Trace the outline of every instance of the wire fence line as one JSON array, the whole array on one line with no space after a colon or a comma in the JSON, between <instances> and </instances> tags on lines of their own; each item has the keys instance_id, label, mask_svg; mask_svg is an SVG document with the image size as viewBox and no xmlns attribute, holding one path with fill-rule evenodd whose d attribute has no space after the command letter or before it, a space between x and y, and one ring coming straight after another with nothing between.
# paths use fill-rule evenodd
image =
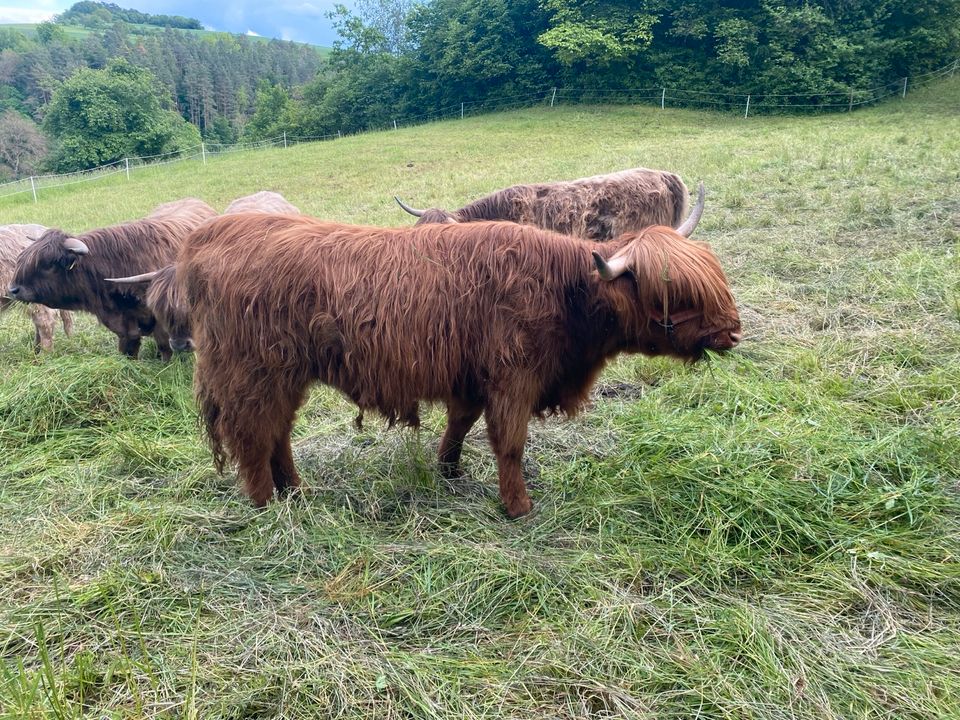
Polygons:
<instances>
[{"instance_id":1,"label":"wire fence line","mask_svg":"<svg viewBox=\"0 0 960 720\"><path fill-rule=\"evenodd\" d=\"M908 92L955 75L960 69L960 57L952 62L930 72L902 78L872 89L800 94L764 94L699 91L662 87L620 89L572 88L553 87L538 93L522 93L500 96L492 100L468 101L442 107L430 113L398 116L391 124L369 127L358 132L307 136L288 134L262 140L229 144L204 142L189 148L153 155L124 158L95 168L67 173L41 175L0 183L0 198L23 195L39 202L40 191L104 178L124 173L130 180L131 170L199 159L205 166L208 158L237 152L271 148L288 148L300 144L336 140L347 136L388 130L446 120L526 107L589 104L608 104L625 105L654 104L662 108L698 108L742 112L745 118L753 114L788 112L847 112L898 95L905 99Z\"/></svg>"}]
</instances>

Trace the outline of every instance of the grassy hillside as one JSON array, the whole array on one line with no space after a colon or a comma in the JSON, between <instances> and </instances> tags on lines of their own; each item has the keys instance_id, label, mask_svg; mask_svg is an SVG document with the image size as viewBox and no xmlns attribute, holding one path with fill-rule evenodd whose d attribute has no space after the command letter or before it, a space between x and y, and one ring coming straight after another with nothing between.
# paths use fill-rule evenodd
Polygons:
<instances>
[{"instance_id":1,"label":"grassy hillside","mask_svg":"<svg viewBox=\"0 0 960 720\"><path fill-rule=\"evenodd\" d=\"M625 357L600 378L593 408L575 421L532 422L525 463L536 513L508 522L498 506L495 463L480 426L468 438L465 481L448 484L437 476L433 457L444 421L439 409L428 412L421 432L388 431L372 419L357 432L352 405L327 388L316 388L296 427L295 455L306 485L303 498L254 511L239 493L233 475L217 478L197 428L190 388L192 360L130 362L116 355L113 336L87 319L48 356L32 357L30 325L15 311L0 319L0 706L8 717L373 718L928 718L957 716L960 705L960 401L960 134L960 78L899 102L854 114L799 118L744 118L641 107L536 109L167 166L44 192L35 206L26 195L0 200L3 222L41 222L78 231L143 215L157 203L193 194L218 207L255 189L275 189L309 214L348 221L406 225L390 197L396 192L414 205L454 205L509 183L581 176L639 165L671 169L708 186L708 207L697 236L712 243L734 285L747 338L737 352L702 366Z\"/></svg>"},{"instance_id":2,"label":"grassy hillside","mask_svg":"<svg viewBox=\"0 0 960 720\"><path fill-rule=\"evenodd\" d=\"M154 25L124 23L124 26L131 36L142 36L160 34L164 32L164 28ZM69 38L74 39L82 39L96 31L83 25L59 24ZM0 23L0 29L7 29L16 30L32 38L36 38L36 30L37 24L19 23L12 23L4 24ZM219 31L207 30L177 29L178 32L182 32L201 37L212 38L225 33ZM332 48L325 46L313 46L321 57L327 56ZM247 36L254 40L268 43L272 38L256 35L258 36Z\"/></svg>"}]
</instances>

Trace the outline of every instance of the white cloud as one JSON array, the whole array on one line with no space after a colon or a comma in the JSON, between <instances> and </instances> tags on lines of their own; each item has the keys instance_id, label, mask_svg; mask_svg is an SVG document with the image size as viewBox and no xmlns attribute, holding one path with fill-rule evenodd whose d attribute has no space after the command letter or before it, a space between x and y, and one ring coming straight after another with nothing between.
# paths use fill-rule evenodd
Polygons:
<instances>
[{"instance_id":1,"label":"white cloud","mask_svg":"<svg viewBox=\"0 0 960 720\"><path fill-rule=\"evenodd\" d=\"M5 6L0 6L0 23L37 23L52 19L55 14L55 11L32 8L21 8Z\"/></svg>"},{"instance_id":2,"label":"white cloud","mask_svg":"<svg viewBox=\"0 0 960 720\"><path fill-rule=\"evenodd\" d=\"M248 29L245 34L245 35L253 37L260 37L262 36L258 33L250 29Z\"/></svg>"},{"instance_id":3,"label":"white cloud","mask_svg":"<svg viewBox=\"0 0 960 720\"><path fill-rule=\"evenodd\" d=\"M320 7L309 2L281 2L280 7L285 11L297 15L303 15L319 17L333 8Z\"/></svg>"}]
</instances>

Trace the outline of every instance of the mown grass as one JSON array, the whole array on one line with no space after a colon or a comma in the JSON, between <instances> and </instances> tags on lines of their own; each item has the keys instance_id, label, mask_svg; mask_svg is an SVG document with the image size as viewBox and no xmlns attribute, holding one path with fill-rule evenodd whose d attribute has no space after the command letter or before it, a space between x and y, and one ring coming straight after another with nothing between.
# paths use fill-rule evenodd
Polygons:
<instances>
[{"instance_id":1,"label":"mown grass","mask_svg":"<svg viewBox=\"0 0 960 720\"><path fill-rule=\"evenodd\" d=\"M307 485L301 499L254 511L229 477L217 478L197 428L190 390L192 360L127 362L116 354L112 336L87 319L48 356L32 357L29 324L14 312L0 320L0 710L7 717L423 717L928 718L960 716L960 484L960 206L960 127L953 116L960 94L956 80L884 107L849 115L752 119L636 107L535 109L170 166L44 193L40 203L0 199L2 221L38 222L80 230L141 215L158 203L191 194L222 208L238 194L275 188L310 214L349 221L403 224L393 193L419 205L453 205L513 182L581 176L636 165L670 168L708 184L708 210L698 235L714 245L734 285L748 338L737 352L695 367L624 358L602 376L592 409L573 421L532 422L525 464L537 511L519 522L504 519L496 495L495 464L480 427L468 439L465 480L450 484L437 477L433 457L444 418L438 408L427 413L420 433L353 427L354 408L329 389L316 388L296 427L295 455Z\"/></svg>"}]
</instances>

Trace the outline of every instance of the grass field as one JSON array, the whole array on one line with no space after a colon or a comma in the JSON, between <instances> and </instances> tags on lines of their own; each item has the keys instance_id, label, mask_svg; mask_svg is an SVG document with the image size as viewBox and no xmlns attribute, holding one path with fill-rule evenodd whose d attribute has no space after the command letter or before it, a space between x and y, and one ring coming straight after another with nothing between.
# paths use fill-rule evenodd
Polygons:
<instances>
[{"instance_id":1,"label":"grass field","mask_svg":"<svg viewBox=\"0 0 960 720\"><path fill-rule=\"evenodd\" d=\"M217 478L196 424L190 385L192 360L131 362L117 356L113 336L87 319L49 355L33 358L29 323L15 311L0 319L0 709L3 717L368 718L960 718L960 133L960 78L884 106L851 114L796 118L751 118L635 107L534 109L155 168L43 193L36 206L25 196L0 200L2 222L38 222L78 231L143 215L157 203L195 194L221 209L233 198L263 188L278 190L308 214L349 221L407 224L390 198L395 192L414 205L453 205L513 182L575 177L640 165L674 170L708 186L707 211L697 236L712 243L733 282L747 338L736 352L699 366L624 357L600 378L593 408L574 421L532 421L525 462L536 512L518 521L505 520L496 496L496 466L480 426L468 437L464 482L440 481L433 458L444 417L430 410L419 433L385 429L373 419L357 432L352 406L329 389L316 387L296 426L295 453L306 487L302 498L256 511L242 498L232 474Z\"/></svg>"}]
</instances>

